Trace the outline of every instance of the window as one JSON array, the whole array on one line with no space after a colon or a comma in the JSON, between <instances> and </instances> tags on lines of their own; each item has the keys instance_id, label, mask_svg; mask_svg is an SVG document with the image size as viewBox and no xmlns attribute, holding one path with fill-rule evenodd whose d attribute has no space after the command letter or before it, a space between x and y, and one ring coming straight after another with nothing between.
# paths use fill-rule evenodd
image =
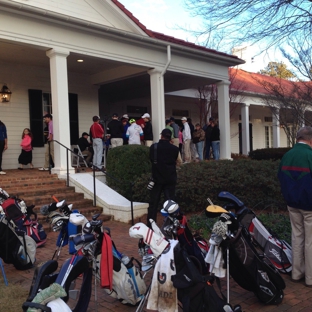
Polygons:
<instances>
[{"instance_id":1,"label":"window","mask_svg":"<svg viewBox=\"0 0 312 312\"><path fill-rule=\"evenodd\" d=\"M189 117L189 111L187 110L177 110L173 109L172 112L172 116L188 117Z\"/></svg>"},{"instance_id":2,"label":"window","mask_svg":"<svg viewBox=\"0 0 312 312\"><path fill-rule=\"evenodd\" d=\"M52 101L51 94L49 93L43 93L43 114L48 113L52 114Z\"/></svg>"},{"instance_id":3,"label":"window","mask_svg":"<svg viewBox=\"0 0 312 312\"><path fill-rule=\"evenodd\" d=\"M264 116L264 122L272 122L273 120L272 116L270 117L266 116L265 118Z\"/></svg>"},{"instance_id":4,"label":"window","mask_svg":"<svg viewBox=\"0 0 312 312\"><path fill-rule=\"evenodd\" d=\"M127 113L130 114L137 114L144 115L142 114L147 113L147 107L135 106L127 106Z\"/></svg>"},{"instance_id":5,"label":"window","mask_svg":"<svg viewBox=\"0 0 312 312\"><path fill-rule=\"evenodd\" d=\"M273 147L273 127L271 126L265 126L265 146L266 148L270 148Z\"/></svg>"}]
</instances>

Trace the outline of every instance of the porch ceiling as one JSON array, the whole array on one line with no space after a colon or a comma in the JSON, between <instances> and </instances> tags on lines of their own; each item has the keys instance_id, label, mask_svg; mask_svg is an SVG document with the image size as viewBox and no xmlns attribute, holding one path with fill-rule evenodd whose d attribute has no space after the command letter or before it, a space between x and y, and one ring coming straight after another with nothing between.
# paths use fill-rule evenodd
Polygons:
<instances>
[{"instance_id":1,"label":"porch ceiling","mask_svg":"<svg viewBox=\"0 0 312 312\"><path fill-rule=\"evenodd\" d=\"M150 77L147 73L148 68L142 68L137 70L136 74L131 76L121 73L119 79L115 77L114 81L98 83L107 96L111 100L119 100L149 96L150 92ZM17 44L11 41L0 40L0 62L9 63L13 63L28 66L38 66L49 70L49 59L46 55L47 48L43 47L36 47L25 44ZM127 72L131 72L130 67L134 73L136 71L132 68L139 67L132 64L128 65L124 63L89 56L75 53L71 53L67 59L68 72L84 74L91 76L96 76L96 74L108 72L110 77L113 71L120 72L121 67L122 69L130 68ZM192 88L196 88L199 86L215 83L217 81L206 78L193 76L180 73L170 72L170 66L165 75L165 92L170 92ZM84 62L80 63L76 61L83 58Z\"/></svg>"}]
</instances>

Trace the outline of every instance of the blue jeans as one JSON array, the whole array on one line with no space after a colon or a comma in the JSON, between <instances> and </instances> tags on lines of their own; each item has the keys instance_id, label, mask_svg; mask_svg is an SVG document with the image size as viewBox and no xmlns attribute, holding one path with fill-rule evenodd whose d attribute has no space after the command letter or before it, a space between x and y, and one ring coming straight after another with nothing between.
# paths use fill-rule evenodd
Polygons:
<instances>
[{"instance_id":1,"label":"blue jeans","mask_svg":"<svg viewBox=\"0 0 312 312\"><path fill-rule=\"evenodd\" d=\"M210 159L210 148L211 150L212 143L211 141L206 139L205 143L206 149L205 155L205 159Z\"/></svg>"},{"instance_id":2,"label":"blue jeans","mask_svg":"<svg viewBox=\"0 0 312 312\"><path fill-rule=\"evenodd\" d=\"M219 160L220 156L220 141L213 141L211 142L212 146L213 154L213 159L215 160Z\"/></svg>"},{"instance_id":3,"label":"blue jeans","mask_svg":"<svg viewBox=\"0 0 312 312\"><path fill-rule=\"evenodd\" d=\"M202 160L203 160L203 145L204 141L201 141L195 144L196 146L197 152L199 156L199 159Z\"/></svg>"}]
</instances>

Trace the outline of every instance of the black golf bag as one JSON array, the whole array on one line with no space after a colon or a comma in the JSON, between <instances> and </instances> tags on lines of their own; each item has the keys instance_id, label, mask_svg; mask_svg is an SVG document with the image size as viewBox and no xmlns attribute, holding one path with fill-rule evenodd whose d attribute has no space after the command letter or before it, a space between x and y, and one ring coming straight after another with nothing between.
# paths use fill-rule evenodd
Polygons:
<instances>
[{"instance_id":1,"label":"black golf bag","mask_svg":"<svg viewBox=\"0 0 312 312\"><path fill-rule=\"evenodd\" d=\"M220 245L222 249L224 259L226 260L227 248L229 248L229 268L230 274L235 281L243 288L254 293L260 301L266 304L278 304L282 302L284 295L283 290L285 287L285 282L277 270L265 255L259 253L251 241L250 233L248 231L245 226L236 221L234 216L230 214L222 214L219 220L225 219L227 223L231 222L228 226L228 233L231 233Z\"/></svg>"}]
</instances>

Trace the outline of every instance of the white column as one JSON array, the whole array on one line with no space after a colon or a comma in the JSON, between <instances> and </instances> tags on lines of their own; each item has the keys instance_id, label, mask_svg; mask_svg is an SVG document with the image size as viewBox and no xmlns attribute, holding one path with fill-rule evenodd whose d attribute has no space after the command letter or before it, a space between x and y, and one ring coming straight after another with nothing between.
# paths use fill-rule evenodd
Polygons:
<instances>
[{"instance_id":1,"label":"white column","mask_svg":"<svg viewBox=\"0 0 312 312\"><path fill-rule=\"evenodd\" d=\"M273 136L273 147L276 148L280 147L280 128L279 115L279 111L277 108L272 114L272 118Z\"/></svg>"},{"instance_id":2,"label":"white column","mask_svg":"<svg viewBox=\"0 0 312 312\"><path fill-rule=\"evenodd\" d=\"M70 148L70 137L69 114L68 91L67 62L67 56L71 53L67 49L57 48L46 51L46 55L50 58L50 70L51 88L52 100L53 122L53 138L67 147ZM52 171L52 173L61 174L65 174L67 169L66 154L67 152L65 148L54 142L54 158L55 166ZM69 152L69 163L70 173L74 173L74 170L71 166L71 156Z\"/></svg>"},{"instance_id":3,"label":"white column","mask_svg":"<svg viewBox=\"0 0 312 312\"><path fill-rule=\"evenodd\" d=\"M165 128L165 107L164 84L164 78L162 74L162 69L153 69L148 71L148 73L150 76L151 100L151 114L152 124L153 130L154 142L158 142L160 135L161 131Z\"/></svg>"},{"instance_id":4,"label":"white column","mask_svg":"<svg viewBox=\"0 0 312 312\"><path fill-rule=\"evenodd\" d=\"M217 83L218 91L218 114L220 133L220 159L231 159L231 154L230 133L230 112L229 105L230 107L229 98L229 89L230 81L222 81Z\"/></svg>"},{"instance_id":5,"label":"white column","mask_svg":"<svg viewBox=\"0 0 312 312\"><path fill-rule=\"evenodd\" d=\"M242 103L241 108L241 112L242 130L242 154L244 155L248 155L250 151L250 142L249 123L249 104Z\"/></svg>"}]
</instances>

